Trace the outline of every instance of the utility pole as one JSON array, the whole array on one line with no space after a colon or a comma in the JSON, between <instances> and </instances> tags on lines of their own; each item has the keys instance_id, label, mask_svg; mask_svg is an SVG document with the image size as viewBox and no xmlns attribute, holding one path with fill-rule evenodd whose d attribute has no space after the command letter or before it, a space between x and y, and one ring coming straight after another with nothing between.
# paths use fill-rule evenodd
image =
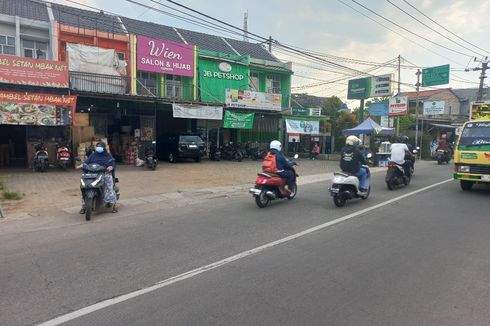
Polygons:
<instances>
[{"instance_id":1,"label":"utility pole","mask_svg":"<svg viewBox=\"0 0 490 326\"><path fill-rule=\"evenodd\" d=\"M269 40L268 42L269 48L269 52L272 53L272 36L269 36Z\"/></svg>"},{"instance_id":2,"label":"utility pole","mask_svg":"<svg viewBox=\"0 0 490 326\"><path fill-rule=\"evenodd\" d=\"M483 99L483 93L484 79L486 79L486 70L489 69L488 65L490 62L488 58L489 57L486 57L480 61L482 65L482 68L478 67L471 69L474 71L479 71L480 69L481 73L479 79L480 79L479 88L477 96L477 101L482 101ZM466 68L465 71L470 71L470 69ZM476 57L473 61L477 61Z\"/></svg>"},{"instance_id":3,"label":"utility pole","mask_svg":"<svg viewBox=\"0 0 490 326\"><path fill-rule=\"evenodd\" d=\"M416 128L415 143L415 147L419 146L418 145L418 133L419 131L418 122L419 116L418 118L419 104L419 89L421 84L420 83L420 76L422 73L420 69L418 69L416 73L417 77L416 90L416 105L415 109L416 121Z\"/></svg>"},{"instance_id":4,"label":"utility pole","mask_svg":"<svg viewBox=\"0 0 490 326\"><path fill-rule=\"evenodd\" d=\"M399 96L401 92L401 55L399 55L398 58L398 90L397 95ZM398 115L396 118L397 122L396 131L396 135L399 136L400 126L400 118Z\"/></svg>"},{"instance_id":5,"label":"utility pole","mask_svg":"<svg viewBox=\"0 0 490 326\"><path fill-rule=\"evenodd\" d=\"M243 30L244 30L243 40L247 42L249 41L248 34L248 9L244 14Z\"/></svg>"}]
</instances>

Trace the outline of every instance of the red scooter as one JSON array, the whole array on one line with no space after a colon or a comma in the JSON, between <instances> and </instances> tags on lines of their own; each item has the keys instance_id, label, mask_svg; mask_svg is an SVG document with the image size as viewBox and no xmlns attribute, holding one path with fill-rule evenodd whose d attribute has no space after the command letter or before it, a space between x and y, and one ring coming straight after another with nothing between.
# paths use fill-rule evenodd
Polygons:
<instances>
[{"instance_id":1,"label":"red scooter","mask_svg":"<svg viewBox=\"0 0 490 326\"><path fill-rule=\"evenodd\" d=\"M294 184L291 190L289 191L284 190L285 182L279 175L271 173L267 173L263 172L258 174L255 186L248 191L255 197L256 203L258 207L263 208L269 205L270 201L278 199L283 199L287 198L289 200L293 199L296 195L297 191L296 177L298 176L294 168L293 167L294 179ZM297 159L299 155L295 154L294 158ZM297 165L295 161L292 165Z\"/></svg>"},{"instance_id":2,"label":"red scooter","mask_svg":"<svg viewBox=\"0 0 490 326\"><path fill-rule=\"evenodd\" d=\"M71 162L71 153L69 149L66 145L61 143L62 144L57 144L57 162L59 166L63 169L67 169Z\"/></svg>"}]
</instances>

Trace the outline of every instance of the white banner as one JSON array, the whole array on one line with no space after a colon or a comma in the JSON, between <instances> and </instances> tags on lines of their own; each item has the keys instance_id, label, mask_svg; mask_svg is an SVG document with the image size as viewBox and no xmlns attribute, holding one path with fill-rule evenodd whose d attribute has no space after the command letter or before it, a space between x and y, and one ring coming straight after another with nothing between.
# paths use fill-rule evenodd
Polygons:
<instances>
[{"instance_id":1,"label":"white banner","mask_svg":"<svg viewBox=\"0 0 490 326\"><path fill-rule=\"evenodd\" d=\"M186 105L180 104L173 104L173 118L187 118L198 119L219 120L223 119L223 107L209 106Z\"/></svg>"},{"instance_id":2,"label":"white banner","mask_svg":"<svg viewBox=\"0 0 490 326\"><path fill-rule=\"evenodd\" d=\"M385 128L389 128L390 127L389 124L389 117L387 116L381 116L380 122L380 126Z\"/></svg>"},{"instance_id":3,"label":"white banner","mask_svg":"<svg viewBox=\"0 0 490 326\"><path fill-rule=\"evenodd\" d=\"M282 95L280 94L273 94L269 93L257 92L246 90L226 89L225 93L226 105L232 108L247 108L268 110L281 111Z\"/></svg>"},{"instance_id":4,"label":"white banner","mask_svg":"<svg viewBox=\"0 0 490 326\"><path fill-rule=\"evenodd\" d=\"M405 96L397 96L395 97L391 97L389 100L389 116L392 116L407 115L408 111L408 98Z\"/></svg>"},{"instance_id":5,"label":"white banner","mask_svg":"<svg viewBox=\"0 0 490 326\"><path fill-rule=\"evenodd\" d=\"M286 128L288 133L309 134L319 134L319 121L292 120L287 119L285 120L286 124Z\"/></svg>"},{"instance_id":6,"label":"white banner","mask_svg":"<svg viewBox=\"0 0 490 326\"><path fill-rule=\"evenodd\" d=\"M423 110L423 114L426 115L439 115L444 114L445 102L446 101L430 101L428 102L424 102Z\"/></svg>"}]
</instances>

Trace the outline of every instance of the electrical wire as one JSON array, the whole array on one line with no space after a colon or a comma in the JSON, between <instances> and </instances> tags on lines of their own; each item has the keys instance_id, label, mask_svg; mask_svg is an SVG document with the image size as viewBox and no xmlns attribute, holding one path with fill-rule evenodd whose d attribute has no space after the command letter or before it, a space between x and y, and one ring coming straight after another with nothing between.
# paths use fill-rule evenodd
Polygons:
<instances>
[{"instance_id":1,"label":"electrical wire","mask_svg":"<svg viewBox=\"0 0 490 326\"><path fill-rule=\"evenodd\" d=\"M416 17L406 11L402 8L395 4L390 0L386 0L386 1L399 10L418 22L427 28L433 31L439 35L459 46L463 48L472 52L476 52L470 48L455 41L446 36L428 25L420 20ZM482 54L480 53L476 53L480 55Z\"/></svg>"}]
</instances>

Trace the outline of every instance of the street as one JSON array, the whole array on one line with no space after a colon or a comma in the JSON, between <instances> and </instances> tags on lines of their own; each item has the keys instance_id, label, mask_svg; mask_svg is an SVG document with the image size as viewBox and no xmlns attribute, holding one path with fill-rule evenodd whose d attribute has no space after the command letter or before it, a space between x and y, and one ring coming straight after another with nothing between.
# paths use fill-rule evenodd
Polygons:
<instances>
[{"instance_id":1,"label":"street","mask_svg":"<svg viewBox=\"0 0 490 326\"><path fill-rule=\"evenodd\" d=\"M342 210L335 207L327 191L328 183L322 182L301 186L296 200L275 203L264 209L258 209L248 193L206 200L192 205L116 218L110 215L90 223L76 225L3 232L0 241L0 282L1 288L0 325L60 324L58 317L69 313L67 325L365 325L488 325L490 317L487 307L490 276L489 251L488 190L482 187L472 192L462 192L456 182L450 180L451 166L438 166L432 162L420 162L410 186L389 192L384 183L384 170L373 174L371 197L367 200L350 201ZM351 216L337 223L336 219Z\"/></svg>"}]
</instances>

